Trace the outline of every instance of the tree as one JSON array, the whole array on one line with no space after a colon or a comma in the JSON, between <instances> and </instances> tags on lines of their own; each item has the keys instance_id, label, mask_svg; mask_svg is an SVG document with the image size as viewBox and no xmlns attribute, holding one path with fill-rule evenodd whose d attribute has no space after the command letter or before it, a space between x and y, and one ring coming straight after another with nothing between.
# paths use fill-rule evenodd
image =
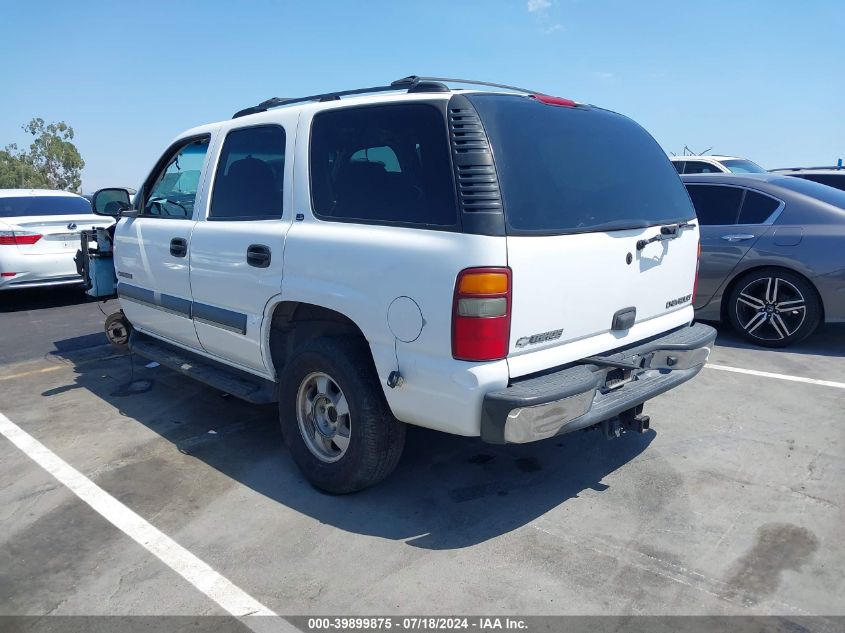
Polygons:
<instances>
[{"instance_id":1,"label":"tree","mask_svg":"<svg viewBox=\"0 0 845 633\"><path fill-rule=\"evenodd\" d=\"M74 134L72 127L64 122L46 124L42 118L35 118L22 128L35 137L28 151L20 150L15 144L7 145L4 150L0 150L0 188L45 188L63 190L78 191L81 184L81 171L84 166L84 161L72 141Z\"/></svg>"}]
</instances>

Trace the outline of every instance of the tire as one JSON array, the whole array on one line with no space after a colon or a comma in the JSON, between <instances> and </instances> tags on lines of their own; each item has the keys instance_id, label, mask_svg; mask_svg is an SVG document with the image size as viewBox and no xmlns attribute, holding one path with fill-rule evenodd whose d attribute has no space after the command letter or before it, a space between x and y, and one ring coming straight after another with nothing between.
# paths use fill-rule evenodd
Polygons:
<instances>
[{"instance_id":1,"label":"tire","mask_svg":"<svg viewBox=\"0 0 845 633\"><path fill-rule=\"evenodd\" d=\"M105 321L104 328L108 341L115 347L120 350L126 350L128 347L128 343L132 328L131 324L126 318L122 310L109 315Z\"/></svg>"},{"instance_id":2,"label":"tire","mask_svg":"<svg viewBox=\"0 0 845 633\"><path fill-rule=\"evenodd\" d=\"M805 278L788 270L776 268L762 268L742 276L734 285L726 306L728 320L738 333L754 344L773 348L784 347L802 341L814 331L820 323L822 312L821 303L816 290Z\"/></svg>"},{"instance_id":3,"label":"tire","mask_svg":"<svg viewBox=\"0 0 845 633\"><path fill-rule=\"evenodd\" d=\"M394 418L386 402L365 341L359 339L319 338L305 343L296 350L284 368L280 386L279 411L283 437L295 462L312 485L331 494L347 494L372 486L387 477L397 465L404 447L405 425Z\"/></svg>"}]
</instances>

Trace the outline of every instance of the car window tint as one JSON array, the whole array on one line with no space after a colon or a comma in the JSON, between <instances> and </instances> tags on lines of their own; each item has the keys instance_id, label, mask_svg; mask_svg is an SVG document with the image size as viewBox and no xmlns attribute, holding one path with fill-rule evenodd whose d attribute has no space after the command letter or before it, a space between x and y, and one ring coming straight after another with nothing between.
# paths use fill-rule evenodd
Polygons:
<instances>
[{"instance_id":1,"label":"car window tint","mask_svg":"<svg viewBox=\"0 0 845 633\"><path fill-rule=\"evenodd\" d=\"M83 197L71 196L54 196L47 195L41 196L0 197L0 218L7 217L43 216L54 215L75 215L92 213L90 202Z\"/></svg>"},{"instance_id":2,"label":"car window tint","mask_svg":"<svg viewBox=\"0 0 845 633\"><path fill-rule=\"evenodd\" d=\"M743 192L742 188L711 185L689 184L687 187L701 225L734 225L736 221Z\"/></svg>"},{"instance_id":3,"label":"car window tint","mask_svg":"<svg viewBox=\"0 0 845 633\"><path fill-rule=\"evenodd\" d=\"M310 153L310 170L313 208L318 217L329 220L399 223L440 226L453 226L458 222L446 127L442 113L435 107L423 104L407 104L350 108L326 111L315 116L312 126Z\"/></svg>"},{"instance_id":4,"label":"car window tint","mask_svg":"<svg viewBox=\"0 0 845 633\"><path fill-rule=\"evenodd\" d=\"M739 218L739 224L760 224L766 221L780 205L780 201L763 194L755 192L747 189L744 200L743 200Z\"/></svg>"},{"instance_id":5,"label":"car window tint","mask_svg":"<svg viewBox=\"0 0 845 633\"><path fill-rule=\"evenodd\" d=\"M680 179L664 151L643 128L627 117L598 108L577 108L553 106L523 96L488 93L474 93L467 96L478 112L492 148L508 229L513 234L563 234L610 230L675 222L692 218L694 213ZM611 168L616 164L625 165L623 169Z\"/></svg>"},{"instance_id":6,"label":"car window tint","mask_svg":"<svg viewBox=\"0 0 845 633\"><path fill-rule=\"evenodd\" d=\"M845 191L845 171L841 175L827 174L809 174L800 176L808 180L836 188Z\"/></svg>"},{"instance_id":7,"label":"car window tint","mask_svg":"<svg viewBox=\"0 0 845 633\"><path fill-rule=\"evenodd\" d=\"M676 170L679 174L683 174L684 173L684 169L685 161L672 161L672 163Z\"/></svg>"},{"instance_id":8,"label":"car window tint","mask_svg":"<svg viewBox=\"0 0 845 633\"><path fill-rule=\"evenodd\" d=\"M210 219L277 219L282 217L285 149L286 137L284 129L276 124L238 129L229 132L224 142L216 172L209 214Z\"/></svg>"},{"instance_id":9,"label":"car window tint","mask_svg":"<svg viewBox=\"0 0 845 633\"><path fill-rule=\"evenodd\" d=\"M709 163L701 161L686 161L686 163L683 174L717 173L722 173L718 167Z\"/></svg>"},{"instance_id":10,"label":"car window tint","mask_svg":"<svg viewBox=\"0 0 845 633\"><path fill-rule=\"evenodd\" d=\"M185 143L175 151L155 178L144 203L144 215L163 218L182 219L191 217L199 185L202 168L209 145L209 137L205 137Z\"/></svg>"}]
</instances>

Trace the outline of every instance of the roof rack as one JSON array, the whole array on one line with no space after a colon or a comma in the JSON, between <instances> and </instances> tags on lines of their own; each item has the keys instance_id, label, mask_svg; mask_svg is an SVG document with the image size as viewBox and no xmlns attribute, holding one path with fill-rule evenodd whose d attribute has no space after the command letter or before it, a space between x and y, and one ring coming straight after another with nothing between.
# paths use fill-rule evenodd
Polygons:
<instances>
[{"instance_id":1,"label":"roof rack","mask_svg":"<svg viewBox=\"0 0 845 633\"><path fill-rule=\"evenodd\" d=\"M816 170L841 170L844 168L840 165L832 165L830 166L821 166L799 167L791 167L779 168L768 170L773 172L778 171L793 171Z\"/></svg>"},{"instance_id":2,"label":"roof rack","mask_svg":"<svg viewBox=\"0 0 845 633\"><path fill-rule=\"evenodd\" d=\"M443 82L458 84L476 85L503 89L530 94L545 96L544 93L502 84L473 80L427 77L413 75L393 81L388 85L340 91L293 98L274 97L258 104L238 111L231 118L236 118L265 111L269 109L298 103L334 101L346 96L405 90L409 93L418 92L446 92L450 90Z\"/></svg>"}]
</instances>

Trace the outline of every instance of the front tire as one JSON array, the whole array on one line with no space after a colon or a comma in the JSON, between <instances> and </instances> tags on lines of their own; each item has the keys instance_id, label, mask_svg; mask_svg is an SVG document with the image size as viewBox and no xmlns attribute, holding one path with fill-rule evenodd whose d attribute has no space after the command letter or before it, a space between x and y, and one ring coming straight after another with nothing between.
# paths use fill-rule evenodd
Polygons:
<instances>
[{"instance_id":1,"label":"front tire","mask_svg":"<svg viewBox=\"0 0 845 633\"><path fill-rule=\"evenodd\" d=\"M389 475L397 465L404 445L405 426L394 418L385 400L365 341L356 339L320 338L305 343L295 352L285 367L281 380L279 406L282 434L295 462L312 485L333 494L346 494L374 485Z\"/></svg>"},{"instance_id":2,"label":"front tire","mask_svg":"<svg viewBox=\"0 0 845 633\"><path fill-rule=\"evenodd\" d=\"M746 339L758 345L775 348L788 346L804 339L816 329L821 319L821 304L815 288L801 276L786 270L774 268L764 268L750 273L740 278L733 288L728 300L727 316L734 329Z\"/></svg>"}]
</instances>

